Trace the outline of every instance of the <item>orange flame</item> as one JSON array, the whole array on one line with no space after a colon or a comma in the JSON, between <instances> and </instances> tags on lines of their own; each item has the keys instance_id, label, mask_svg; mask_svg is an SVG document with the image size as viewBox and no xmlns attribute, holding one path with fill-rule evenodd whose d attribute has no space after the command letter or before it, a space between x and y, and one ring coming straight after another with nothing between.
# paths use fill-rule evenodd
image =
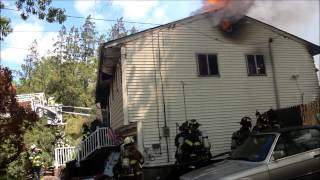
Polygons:
<instances>
[{"instance_id":1,"label":"orange flame","mask_svg":"<svg viewBox=\"0 0 320 180\"><path fill-rule=\"evenodd\" d=\"M207 4L208 3L218 8L222 8L223 7L227 4L227 0L207 0Z\"/></svg>"},{"instance_id":2,"label":"orange flame","mask_svg":"<svg viewBox=\"0 0 320 180\"><path fill-rule=\"evenodd\" d=\"M224 31L230 31L231 29L232 24L231 23L228 19L225 19L221 22L221 26Z\"/></svg>"},{"instance_id":3,"label":"orange flame","mask_svg":"<svg viewBox=\"0 0 320 180\"><path fill-rule=\"evenodd\" d=\"M223 8L227 5L230 0L207 0L204 2L204 6L203 9L205 12L212 11Z\"/></svg>"}]
</instances>

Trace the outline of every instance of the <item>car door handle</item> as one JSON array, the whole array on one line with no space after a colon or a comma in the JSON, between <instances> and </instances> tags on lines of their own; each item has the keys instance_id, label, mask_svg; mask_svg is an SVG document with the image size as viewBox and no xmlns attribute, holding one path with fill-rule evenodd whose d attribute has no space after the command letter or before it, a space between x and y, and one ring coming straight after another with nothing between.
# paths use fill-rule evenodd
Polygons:
<instances>
[{"instance_id":1,"label":"car door handle","mask_svg":"<svg viewBox=\"0 0 320 180\"><path fill-rule=\"evenodd\" d=\"M320 156L320 154L315 155L312 157L316 158L319 158Z\"/></svg>"}]
</instances>

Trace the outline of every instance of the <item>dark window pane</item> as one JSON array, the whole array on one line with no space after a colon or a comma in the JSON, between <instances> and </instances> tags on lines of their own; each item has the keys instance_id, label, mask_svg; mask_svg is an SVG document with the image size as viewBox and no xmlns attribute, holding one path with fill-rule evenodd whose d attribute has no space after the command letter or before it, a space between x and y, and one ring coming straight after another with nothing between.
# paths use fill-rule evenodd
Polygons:
<instances>
[{"instance_id":1,"label":"dark window pane","mask_svg":"<svg viewBox=\"0 0 320 180\"><path fill-rule=\"evenodd\" d=\"M199 74L202 75L208 75L208 71L207 64L206 55L200 54L198 56Z\"/></svg>"},{"instance_id":2,"label":"dark window pane","mask_svg":"<svg viewBox=\"0 0 320 180\"><path fill-rule=\"evenodd\" d=\"M320 130L316 129L310 129L311 138L310 139L308 143L312 148L313 149L320 148Z\"/></svg>"},{"instance_id":3,"label":"dark window pane","mask_svg":"<svg viewBox=\"0 0 320 180\"><path fill-rule=\"evenodd\" d=\"M253 55L247 55L248 72L249 75L253 75L257 74L256 70L256 66L255 62L254 57Z\"/></svg>"},{"instance_id":4,"label":"dark window pane","mask_svg":"<svg viewBox=\"0 0 320 180\"><path fill-rule=\"evenodd\" d=\"M257 162L262 161L265 159L268 154L271 147L274 141L275 135L271 134L266 134L262 135L255 135L251 136L240 146L231 154L231 159L240 160L244 160Z\"/></svg>"},{"instance_id":5,"label":"dark window pane","mask_svg":"<svg viewBox=\"0 0 320 180\"><path fill-rule=\"evenodd\" d=\"M215 55L208 55L209 71L210 71L209 74L212 75L218 75L219 73L217 60L217 56Z\"/></svg>"},{"instance_id":6,"label":"dark window pane","mask_svg":"<svg viewBox=\"0 0 320 180\"><path fill-rule=\"evenodd\" d=\"M260 74L266 74L265 66L264 61L264 59L262 55L258 55L256 56L257 68L257 73Z\"/></svg>"},{"instance_id":7,"label":"dark window pane","mask_svg":"<svg viewBox=\"0 0 320 180\"><path fill-rule=\"evenodd\" d=\"M296 131L288 132L287 134L288 138L288 142L287 147L288 155L292 155L297 154L303 152L307 150L305 146L300 142L302 141L306 141L306 139L304 139L304 131L306 130L298 130L300 131Z\"/></svg>"},{"instance_id":8,"label":"dark window pane","mask_svg":"<svg viewBox=\"0 0 320 180\"><path fill-rule=\"evenodd\" d=\"M315 129L305 129L303 130L295 131L291 133L289 133L289 135L292 139L294 143L295 142L300 149L300 152L302 152L318 148L320 147L319 130Z\"/></svg>"},{"instance_id":9,"label":"dark window pane","mask_svg":"<svg viewBox=\"0 0 320 180\"><path fill-rule=\"evenodd\" d=\"M277 151L283 151L284 153L282 157L278 157L281 158L285 157L287 156L287 152L286 145L287 143L285 138L281 135L278 140L274 150L274 152Z\"/></svg>"}]
</instances>

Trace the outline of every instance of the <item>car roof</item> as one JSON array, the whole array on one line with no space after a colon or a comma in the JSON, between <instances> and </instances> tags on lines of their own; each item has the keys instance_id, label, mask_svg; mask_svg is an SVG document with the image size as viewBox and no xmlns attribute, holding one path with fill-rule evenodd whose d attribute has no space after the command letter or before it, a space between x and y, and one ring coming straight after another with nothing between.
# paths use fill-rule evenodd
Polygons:
<instances>
[{"instance_id":1,"label":"car roof","mask_svg":"<svg viewBox=\"0 0 320 180\"><path fill-rule=\"evenodd\" d=\"M320 125L310 125L306 126L299 126L291 127L276 129L270 130L266 130L260 133L254 134L254 135L275 133L284 133L292 131L307 129L316 129L320 130Z\"/></svg>"}]
</instances>

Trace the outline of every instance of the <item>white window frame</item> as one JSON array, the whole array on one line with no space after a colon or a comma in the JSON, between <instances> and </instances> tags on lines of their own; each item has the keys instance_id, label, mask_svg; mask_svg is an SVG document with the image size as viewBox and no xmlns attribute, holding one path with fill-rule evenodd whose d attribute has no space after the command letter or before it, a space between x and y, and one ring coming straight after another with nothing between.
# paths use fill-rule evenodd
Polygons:
<instances>
[{"instance_id":1,"label":"white window frame","mask_svg":"<svg viewBox=\"0 0 320 180\"><path fill-rule=\"evenodd\" d=\"M267 76L267 73L265 61L265 56L261 54L245 54L245 58L247 66L247 75L250 76ZM263 62L265 70L265 73L263 74L259 74L257 70L258 70L257 61L257 56L262 56L263 58ZM248 56L254 56L255 67L256 73L254 74L250 74L249 67Z\"/></svg>"}]
</instances>

